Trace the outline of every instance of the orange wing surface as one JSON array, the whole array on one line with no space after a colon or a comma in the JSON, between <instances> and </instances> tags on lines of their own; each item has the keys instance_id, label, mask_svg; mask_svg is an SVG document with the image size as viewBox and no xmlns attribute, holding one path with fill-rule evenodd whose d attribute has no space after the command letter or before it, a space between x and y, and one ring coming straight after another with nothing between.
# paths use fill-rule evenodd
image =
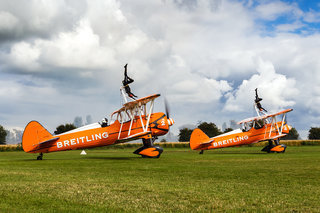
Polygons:
<instances>
[{"instance_id":1,"label":"orange wing surface","mask_svg":"<svg viewBox=\"0 0 320 213\"><path fill-rule=\"evenodd\" d=\"M245 119L237 123L240 124L245 123L253 121L265 119L279 115L292 111L294 109L287 109L273 114L269 114L261 116L254 117Z\"/></svg>"},{"instance_id":2,"label":"orange wing surface","mask_svg":"<svg viewBox=\"0 0 320 213\"><path fill-rule=\"evenodd\" d=\"M131 109L137 106L137 105L141 106L146 104L151 101L160 96L160 94L154 94L152 95L138 99L134 101L128 102L123 105L123 107L116 111L111 114L111 117L115 114L119 113L128 109Z\"/></svg>"}]
</instances>

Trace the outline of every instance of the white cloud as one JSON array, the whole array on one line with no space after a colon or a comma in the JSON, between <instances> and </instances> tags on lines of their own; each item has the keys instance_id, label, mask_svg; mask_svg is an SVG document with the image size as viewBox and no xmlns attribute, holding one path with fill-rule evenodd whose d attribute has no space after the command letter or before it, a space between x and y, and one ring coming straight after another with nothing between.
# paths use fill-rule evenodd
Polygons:
<instances>
[{"instance_id":1,"label":"white cloud","mask_svg":"<svg viewBox=\"0 0 320 213\"><path fill-rule=\"evenodd\" d=\"M22 114L14 113L27 121L32 115L34 108L48 108L61 116L51 116L52 121L51 125L59 124L61 118L68 118L94 111L94 119L113 111L119 106L119 87L121 83L124 64L129 63L129 75L135 79L132 89L135 94L142 96L152 93L165 93L171 101L172 109L176 104L180 107L174 114L183 122L196 122L200 119L209 118L219 124L228 119L241 119L234 111L247 113L254 97L254 89L258 87L266 107L274 110L287 107L294 107L300 112L305 112L304 116L313 119L313 124L320 121L314 116L320 95L313 91L318 90L320 64L318 57L320 46L320 35L315 31L298 34L291 33L308 25L304 21L317 22L318 17L315 11L301 11L297 4L276 1L257 3L250 1L246 3L226 0L222 1L154 1L138 0L134 2L126 0L70 1L30 1L14 7L17 3L0 2L1 11L0 16L0 76L15 83L3 84L0 97L6 97L5 93L11 93L14 101L23 98L35 104L26 105ZM261 19L272 21L282 16L291 17L287 23L275 24L272 36L261 35L261 22L257 23ZM23 80L27 75L32 83L44 81L47 85L38 90L26 85ZM70 115L73 103L80 103L76 115ZM300 119L296 119L300 128L308 124ZM18 77L21 81L13 81L8 75ZM49 113L45 112L42 118L46 120ZM46 101L49 94L51 99L60 101ZM13 110L17 110L18 104L14 104ZM38 95L38 100L33 99L34 94ZM25 102L19 101L20 106ZM30 110L29 117L25 116ZM23 91L29 91L32 95ZM33 113L39 118L39 114Z\"/></svg>"},{"instance_id":2,"label":"white cloud","mask_svg":"<svg viewBox=\"0 0 320 213\"><path fill-rule=\"evenodd\" d=\"M48 38L53 35L69 28L82 16L85 5L85 1L81 0L74 1L72 0L67 2L63 0L47 1L36 0L22 1L13 0L11 1L0 1L0 7L2 11L0 11L0 27L0 40L24 40L30 38ZM3 27L7 27L7 31L3 31Z\"/></svg>"},{"instance_id":3,"label":"white cloud","mask_svg":"<svg viewBox=\"0 0 320 213\"><path fill-rule=\"evenodd\" d=\"M0 11L0 31L5 32L5 31L9 31L13 30L18 23L18 19L13 15L10 13L6 11Z\"/></svg>"},{"instance_id":4,"label":"white cloud","mask_svg":"<svg viewBox=\"0 0 320 213\"><path fill-rule=\"evenodd\" d=\"M257 72L259 73L253 75L250 79L244 80L235 92L227 94L228 98L224 110L229 111L237 111L241 112L250 110L254 99L254 91L257 87L263 100L264 98L263 104L272 110L278 110L284 108L292 107L296 104L293 97L299 95L299 91L296 88L296 81L285 76L277 73L276 72L272 63L271 62L263 61L260 57L257 61Z\"/></svg>"},{"instance_id":5,"label":"white cloud","mask_svg":"<svg viewBox=\"0 0 320 213\"><path fill-rule=\"evenodd\" d=\"M278 17L290 14L291 15L295 16L291 18L296 18L301 16L303 13L297 6L296 4L288 3L281 1L270 1L272 2L263 3L259 5L255 8L256 16L262 19L272 21L277 19Z\"/></svg>"},{"instance_id":6,"label":"white cloud","mask_svg":"<svg viewBox=\"0 0 320 213\"><path fill-rule=\"evenodd\" d=\"M296 30L300 29L306 25L300 22L294 22L296 23L288 24L281 24L277 25L276 30L279 32L294 32Z\"/></svg>"},{"instance_id":7,"label":"white cloud","mask_svg":"<svg viewBox=\"0 0 320 213\"><path fill-rule=\"evenodd\" d=\"M227 91L231 90L231 88L227 81L221 80L222 81L217 81L213 79L204 79L197 76L192 76L194 77L186 80L180 81L169 87L170 93L172 98L177 102L191 103L206 104L212 102L217 102L223 95Z\"/></svg>"},{"instance_id":8,"label":"white cloud","mask_svg":"<svg viewBox=\"0 0 320 213\"><path fill-rule=\"evenodd\" d=\"M51 41L43 40L38 40L37 45L41 48L42 52L42 56L41 56L45 63L47 63L53 66L62 67L69 67L91 69L99 68L103 68L107 64L115 64L114 60L113 51L108 49L101 46L100 41L100 37L93 32L89 23L87 20L80 20L79 24L74 31L68 32L62 32L55 38Z\"/></svg>"},{"instance_id":9,"label":"white cloud","mask_svg":"<svg viewBox=\"0 0 320 213\"><path fill-rule=\"evenodd\" d=\"M304 17L304 21L311 23L319 23L320 21L320 12L312 10L307 12L306 12Z\"/></svg>"},{"instance_id":10,"label":"white cloud","mask_svg":"<svg viewBox=\"0 0 320 213\"><path fill-rule=\"evenodd\" d=\"M40 49L26 42L20 42L15 44L14 44L11 49L10 55L8 55L8 59L10 60L13 65L28 72L29 71L38 71L40 67L40 65L38 61L40 54Z\"/></svg>"}]
</instances>

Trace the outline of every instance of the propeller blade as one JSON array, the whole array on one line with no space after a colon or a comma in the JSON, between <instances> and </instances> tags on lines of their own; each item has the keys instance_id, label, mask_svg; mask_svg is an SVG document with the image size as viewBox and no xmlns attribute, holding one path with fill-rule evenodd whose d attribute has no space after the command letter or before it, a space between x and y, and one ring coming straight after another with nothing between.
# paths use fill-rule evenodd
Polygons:
<instances>
[{"instance_id":1,"label":"propeller blade","mask_svg":"<svg viewBox=\"0 0 320 213\"><path fill-rule=\"evenodd\" d=\"M168 102L166 98L164 98L165 110L167 118L170 118L170 108Z\"/></svg>"},{"instance_id":2,"label":"propeller blade","mask_svg":"<svg viewBox=\"0 0 320 213\"><path fill-rule=\"evenodd\" d=\"M287 115L285 115L284 125L285 124L287 124Z\"/></svg>"}]
</instances>

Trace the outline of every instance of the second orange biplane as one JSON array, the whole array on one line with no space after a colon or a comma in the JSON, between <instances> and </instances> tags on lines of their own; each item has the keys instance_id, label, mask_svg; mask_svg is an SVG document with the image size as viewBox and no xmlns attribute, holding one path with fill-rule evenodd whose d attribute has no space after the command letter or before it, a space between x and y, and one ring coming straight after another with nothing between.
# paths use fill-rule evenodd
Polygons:
<instances>
[{"instance_id":1,"label":"second orange biplane","mask_svg":"<svg viewBox=\"0 0 320 213\"><path fill-rule=\"evenodd\" d=\"M95 123L78 128L58 135L53 135L40 124L36 121L29 122L24 131L22 141L22 145L25 152L30 153L40 153L37 159L42 160L44 153L69 150L84 149L111 145L139 139L143 140L143 145L133 153L143 156L141 157L159 158L163 150L161 147L152 145L157 136L165 135L168 132L170 127L174 122L173 118L169 118L169 113L166 104L166 113L161 112L153 113L154 102L161 94L156 94L135 100L136 96L131 91L129 85L133 80L127 76L127 64L125 67L125 79L123 85L120 89L122 95L125 102L121 108L111 114L111 120L115 119L112 124L108 124L107 119L100 123ZM128 102L127 98L133 100Z\"/></svg>"},{"instance_id":2,"label":"second orange biplane","mask_svg":"<svg viewBox=\"0 0 320 213\"><path fill-rule=\"evenodd\" d=\"M201 150L200 155L205 150L229 147L244 145L246 145L263 141L267 141L270 143L261 150L261 151L282 153L285 152L286 145L282 144L279 144L280 138L288 134L291 128L286 122L286 113L292 111L292 109L288 109L272 114L267 114L267 111L261 106L260 102L262 99L258 97L257 90L256 90L255 108L258 115L257 117L250 118L240 121L238 124L242 125L242 129L237 129L227 133L210 138L200 129L196 129L192 132L190 140L190 145L191 149L196 150ZM283 116L279 122L276 118L281 115Z\"/></svg>"}]
</instances>

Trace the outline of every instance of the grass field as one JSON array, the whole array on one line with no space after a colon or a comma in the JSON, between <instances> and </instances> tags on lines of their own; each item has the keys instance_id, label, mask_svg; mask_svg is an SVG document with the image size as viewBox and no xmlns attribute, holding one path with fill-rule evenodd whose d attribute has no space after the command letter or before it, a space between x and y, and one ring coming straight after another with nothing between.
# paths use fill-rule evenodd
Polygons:
<instances>
[{"instance_id":1,"label":"grass field","mask_svg":"<svg viewBox=\"0 0 320 213\"><path fill-rule=\"evenodd\" d=\"M202 155L185 148L166 148L160 159L146 159L133 154L134 149L130 148L115 150L88 150L86 156L79 155L82 150L45 154L42 161L35 160L37 155L20 152L0 152L0 212L198 212L320 212L320 146L302 146L298 147L288 147L285 154L268 154L260 152L261 147L249 147L231 148L207 151Z\"/></svg>"}]
</instances>

